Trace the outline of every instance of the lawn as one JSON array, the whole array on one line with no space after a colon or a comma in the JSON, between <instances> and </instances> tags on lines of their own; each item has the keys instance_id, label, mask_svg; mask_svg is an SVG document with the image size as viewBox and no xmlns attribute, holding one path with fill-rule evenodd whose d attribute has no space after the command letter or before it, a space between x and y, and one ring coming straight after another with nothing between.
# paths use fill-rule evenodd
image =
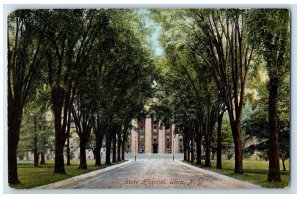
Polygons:
<instances>
[{"instance_id":1,"label":"lawn","mask_svg":"<svg viewBox=\"0 0 300 198\"><path fill-rule=\"evenodd\" d=\"M287 171L282 171L281 172L281 182L268 182L267 180L268 168L268 162L266 161L256 161L244 160L243 162L244 174L235 174L234 171L234 160L223 160L222 163L222 168L224 169L216 169L216 162L217 161L213 160L211 161L212 167L209 168L201 166L202 168L215 172L232 177L238 179L242 180L268 188L283 188L288 187L290 181L289 166L289 161L286 161L285 163ZM282 165L280 162L281 170L282 170ZM203 160L202 161L204 164Z\"/></svg>"},{"instance_id":2,"label":"lawn","mask_svg":"<svg viewBox=\"0 0 300 198\"><path fill-rule=\"evenodd\" d=\"M79 170L78 168L79 164L79 160L72 160L70 166L65 165L66 175L57 174L53 174L54 166L54 162L53 160L51 161L46 161L46 165L39 165L39 167L35 167L34 168L33 163L22 163L18 164L18 169L19 179L21 183L17 185L11 185L12 188L23 189L27 189L47 184L66 179L93 171L107 167L106 165L103 165L99 167L95 166L94 165L95 161L93 160L88 160L87 162L88 166L88 170ZM117 163L121 163L123 162L119 162Z\"/></svg>"}]
</instances>

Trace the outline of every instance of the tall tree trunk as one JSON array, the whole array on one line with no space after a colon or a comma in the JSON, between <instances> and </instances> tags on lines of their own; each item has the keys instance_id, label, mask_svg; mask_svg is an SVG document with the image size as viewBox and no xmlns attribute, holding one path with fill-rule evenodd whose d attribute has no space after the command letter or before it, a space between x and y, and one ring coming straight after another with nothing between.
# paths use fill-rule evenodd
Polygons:
<instances>
[{"instance_id":1,"label":"tall tree trunk","mask_svg":"<svg viewBox=\"0 0 300 198\"><path fill-rule=\"evenodd\" d=\"M128 125L125 125L123 131L122 138L123 136L122 141L122 160L125 160L125 146L127 139L128 134L127 136Z\"/></svg>"},{"instance_id":2,"label":"tall tree trunk","mask_svg":"<svg viewBox=\"0 0 300 198\"><path fill-rule=\"evenodd\" d=\"M16 70L11 67L15 63L17 55L15 51L14 59L12 56L12 51L10 50L9 37L9 32L7 35L8 43L7 47L8 47L8 76L7 75L8 81L8 96L7 100L8 104L8 182L11 186L11 184L19 184L20 182L18 177L17 162L17 151L19 139L20 131L22 116L23 105L22 104L22 99L20 91L15 90L22 90L22 86L20 87L16 86L12 83L11 78L16 78L17 74L22 72L16 72ZM16 33L15 48L17 48L18 43L19 27L20 23L19 20L16 20ZM23 50L18 50L14 49L17 51L21 51ZM18 83L20 85L24 85L22 84ZM13 93L14 91L14 97Z\"/></svg>"},{"instance_id":3,"label":"tall tree trunk","mask_svg":"<svg viewBox=\"0 0 300 198\"><path fill-rule=\"evenodd\" d=\"M62 88L58 87L54 87L51 92L52 102L55 124L55 157L54 174L58 173L59 174L66 174L64 164L64 154L63 156L64 151L64 147L65 139L64 134L65 136L65 132L62 128L62 112L63 98L64 92Z\"/></svg>"},{"instance_id":4,"label":"tall tree trunk","mask_svg":"<svg viewBox=\"0 0 300 198\"><path fill-rule=\"evenodd\" d=\"M67 165L71 165L70 162L70 132L71 118L70 120L71 116L71 111L68 112L68 116L67 131Z\"/></svg>"},{"instance_id":5,"label":"tall tree trunk","mask_svg":"<svg viewBox=\"0 0 300 198\"><path fill-rule=\"evenodd\" d=\"M113 134L114 133L112 141L113 143L113 157L112 161L115 162L117 161L116 154L117 154L116 151L116 145L117 143L116 138L116 134L114 130Z\"/></svg>"},{"instance_id":6,"label":"tall tree trunk","mask_svg":"<svg viewBox=\"0 0 300 198\"><path fill-rule=\"evenodd\" d=\"M8 141L8 174L9 184L19 184L20 182L18 178L17 165L17 147L18 141L16 137L12 134L12 130L9 130Z\"/></svg>"},{"instance_id":7,"label":"tall tree trunk","mask_svg":"<svg viewBox=\"0 0 300 198\"><path fill-rule=\"evenodd\" d=\"M183 149L184 157L184 161L187 161L187 150L186 145L187 144L183 143Z\"/></svg>"},{"instance_id":8,"label":"tall tree trunk","mask_svg":"<svg viewBox=\"0 0 300 198\"><path fill-rule=\"evenodd\" d=\"M268 181L280 182L281 180L280 174L279 157L279 153L278 132L278 127L277 129L278 122L277 118L278 112L278 79L276 73L278 71L270 71L269 74L270 78L269 83L269 116L268 114L269 122L269 147L269 153L268 151L269 159L269 164Z\"/></svg>"},{"instance_id":9,"label":"tall tree trunk","mask_svg":"<svg viewBox=\"0 0 300 198\"><path fill-rule=\"evenodd\" d=\"M184 161L187 161L188 160L187 155L188 157L187 152L187 136L184 135L183 138L183 149L184 157Z\"/></svg>"},{"instance_id":10,"label":"tall tree trunk","mask_svg":"<svg viewBox=\"0 0 300 198\"><path fill-rule=\"evenodd\" d=\"M233 134L235 134L233 140L234 138L234 142L235 158L235 170L234 172L238 174L242 174L243 172L243 153L242 149L241 132L240 119L238 119L235 124L233 129Z\"/></svg>"},{"instance_id":11,"label":"tall tree trunk","mask_svg":"<svg viewBox=\"0 0 300 198\"><path fill-rule=\"evenodd\" d=\"M94 151L95 161L95 166L101 166L101 152L102 144L104 133L102 133L99 131L97 131L95 136L96 140L96 147ZM99 134L100 133L102 134Z\"/></svg>"},{"instance_id":12,"label":"tall tree trunk","mask_svg":"<svg viewBox=\"0 0 300 198\"><path fill-rule=\"evenodd\" d=\"M122 143L121 136L121 129L117 132L118 134L118 138L117 143L118 141L117 154L117 161L121 161L121 147Z\"/></svg>"},{"instance_id":13,"label":"tall tree trunk","mask_svg":"<svg viewBox=\"0 0 300 198\"><path fill-rule=\"evenodd\" d=\"M197 148L196 152L197 154L196 163L197 165L201 165L201 140L200 135L198 135L196 141L196 150Z\"/></svg>"},{"instance_id":14,"label":"tall tree trunk","mask_svg":"<svg viewBox=\"0 0 300 198\"><path fill-rule=\"evenodd\" d=\"M96 147L93 152L95 160L95 166L101 166L101 148L98 147L100 146L96 146Z\"/></svg>"},{"instance_id":15,"label":"tall tree trunk","mask_svg":"<svg viewBox=\"0 0 300 198\"><path fill-rule=\"evenodd\" d=\"M70 162L70 144L69 140L70 138L68 134L67 141L67 164L68 166L71 165Z\"/></svg>"},{"instance_id":16,"label":"tall tree trunk","mask_svg":"<svg viewBox=\"0 0 300 198\"><path fill-rule=\"evenodd\" d=\"M108 135L108 137L106 137L106 160L105 164L107 165L111 165L110 157L111 153L111 139Z\"/></svg>"},{"instance_id":17,"label":"tall tree trunk","mask_svg":"<svg viewBox=\"0 0 300 198\"><path fill-rule=\"evenodd\" d=\"M7 67L8 76L7 76L8 110L8 159L5 160L8 161L8 184L19 184L20 182L18 177L17 162L17 153L20 131L23 109L26 100L28 96L28 91L32 88L31 86L41 59L40 52L41 47L37 47L33 56L28 53L31 47L32 42L36 42L37 46L43 43L42 39L33 39L36 35L33 36L34 26L28 29L28 23L22 22L26 14L25 15L15 12L15 31L12 35L7 31L8 62ZM10 36L14 37L13 42L10 42ZM26 60L32 60L31 64Z\"/></svg>"},{"instance_id":18,"label":"tall tree trunk","mask_svg":"<svg viewBox=\"0 0 300 198\"><path fill-rule=\"evenodd\" d=\"M19 140L19 136L21 123L22 114L16 112L16 109L15 109L9 105L8 111L8 115L9 119L8 120L8 180L9 184L19 184L20 182L18 177L17 164L17 149ZM12 101L8 101L9 104Z\"/></svg>"},{"instance_id":19,"label":"tall tree trunk","mask_svg":"<svg viewBox=\"0 0 300 198\"><path fill-rule=\"evenodd\" d=\"M125 159L125 143L126 142L122 141L122 146L121 144L122 148L122 161L126 160ZM127 152L128 152L128 151L127 150Z\"/></svg>"},{"instance_id":20,"label":"tall tree trunk","mask_svg":"<svg viewBox=\"0 0 300 198\"><path fill-rule=\"evenodd\" d=\"M63 144L62 144L60 139L56 140L55 141L55 160L54 171L55 175L57 173L62 174L66 174L64 164L63 148ZM61 135L56 135L59 136Z\"/></svg>"},{"instance_id":21,"label":"tall tree trunk","mask_svg":"<svg viewBox=\"0 0 300 198\"><path fill-rule=\"evenodd\" d=\"M121 144L122 148L122 160L125 160L125 142L123 138L122 145Z\"/></svg>"},{"instance_id":22,"label":"tall tree trunk","mask_svg":"<svg viewBox=\"0 0 300 198\"><path fill-rule=\"evenodd\" d=\"M190 156L191 153L190 150L190 145L188 145L187 150L187 160L190 162L191 157L190 159L191 154ZM188 140L188 142L189 142L189 141Z\"/></svg>"},{"instance_id":23,"label":"tall tree trunk","mask_svg":"<svg viewBox=\"0 0 300 198\"><path fill-rule=\"evenodd\" d=\"M234 144L234 148L235 154L234 152L235 158L235 166L234 173L239 174L243 174L243 150L241 138L241 115L239 114L235 120L234 118L234 114L232 110L228 110L230 121L230 123L232 134ZM231 106L228 104L228 100L226 104L227 108L228 109L230 109Z\"/></svg>"},{"instance_id":24,"label":"tall tree trunk","mask_svg":"<svg viewBox=\"0 0 300 198\"><path fill-rule=\"evenodd\" d=\"M45 164L45 152L43 152L45 151L41 152L41 157L40 164Z\"/></svg>"},{"instance_id":25,"label":"tall tree trunk","mask_svg":"<svg viewBox=\"0 0 300 198\"><path fill-rule=\"evenodd\" d=\"M80 162L79 169L87 169L86 153L86 142L84 140L80 140Z\"/></svg>"},{"instance_id":26,"label":"tall tree trunk","mask_svg":"<svg viewBox=\"0 0 300 198\"><path fill-rule=\"evenodd\" d=\"M194 163L194 157L195 159L194 150L194 135L192 132L191 137L191 163Z\"/></svg>"},{"instance_id":27,"label":"tall tree trunk","mask_svg":"<svg viewBox=\"0 0 300 198\"><path fill-rule=\"evenodd\" d=\"M224 113L225 112L223 112L218 115L218 120L217 137L217 159L216 168L218 169L222 169L222 156L221 158L222 150L222 136L221 132L222 128L222 121Z\"/></svg>"},{"instance_id":28,"label":"tall tree trunk","mask_svg":"<svg viewBox=\"0 0 300 198\"><path fill-rule=\"evenodd\" d=\"M36 167L38 166L39 158L38 147L37 149L38 143L37 128L37 120L35 115L34 117L34 147L33 151L34 155L34 166Z\"/></svg>"},{"instance_id":29,"label":"tall tree trunk","mask_svg":"<svg viewBox=\"0 0 300 198\"><path fill-rule=\"evenodd\" d=\"M211 135L207 134L205 136L205 167L211 167L210 152L211 154L210 146L211 148L211 141L210 136Z\"/></svg>"}]
</instances>

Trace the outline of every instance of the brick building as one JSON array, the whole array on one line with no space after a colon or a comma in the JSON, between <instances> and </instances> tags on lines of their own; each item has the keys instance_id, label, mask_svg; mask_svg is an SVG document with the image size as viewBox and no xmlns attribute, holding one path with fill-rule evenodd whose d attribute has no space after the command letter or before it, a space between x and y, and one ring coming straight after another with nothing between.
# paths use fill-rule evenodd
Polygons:
<instances>
[{"instance_id":1,"label":"brick building","mask_svg":"<svg viewBox=\"0 0 300 198\"><path fill-rule=\"evenodd\" d=\"M183 153L183 140L182 136L174 133L175 125L165 126L161 127L159 122L154 120L150 118L145 119L147 120L142 121L138 121L134 120L132 123L133 126L131 131L130 140L129 150L133 153L137 152L138 153Z\"/></svg>"}]
</instances>

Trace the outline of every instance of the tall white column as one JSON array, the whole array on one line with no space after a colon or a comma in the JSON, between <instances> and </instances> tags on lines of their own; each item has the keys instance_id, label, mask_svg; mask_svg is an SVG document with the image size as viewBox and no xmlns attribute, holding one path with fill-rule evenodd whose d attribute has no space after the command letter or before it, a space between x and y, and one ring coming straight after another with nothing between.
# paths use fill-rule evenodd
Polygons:
<instances>
[{"instance_id":1,"label":"tall white column","mask_svg":"<svg viewBox=\"0 0 300 198\"><path fill-rule=\"evenodd\" d=\"M147 118L145 121L145 153L152 153L152 144L151 137L152 139L151 134L151 118Z\"/></svg>"},{"instance_id":2,"label":"tall white column","mask_svg":"<svg viewBox=\"0 0 300 198\"><path fill-rule=\"evenodd\" d=\"M133 120L132 123L133 126L131 130L131 153L135 154L133 153L135 153L135 148L137 153L138 147L138 138L137 134L138 135L136 130L134 129L137 128L138 125L136 120Z\"/></svg>"}]
</instances>

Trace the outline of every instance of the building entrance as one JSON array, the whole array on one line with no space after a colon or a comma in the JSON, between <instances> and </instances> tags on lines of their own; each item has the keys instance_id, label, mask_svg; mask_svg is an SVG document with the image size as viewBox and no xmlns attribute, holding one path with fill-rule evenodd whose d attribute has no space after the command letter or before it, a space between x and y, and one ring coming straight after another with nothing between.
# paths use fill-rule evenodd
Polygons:
<instances>
[{"instance_id":1,"label":"building entrance","mask_svg":"<svg viewBox=\"0 0 300 198\"><path fill-rule=\"evenodd\" d=\"M152 148L153 153L158 153L158 144L154 144L153 143Z\"/></svg>"}]
</instances>

